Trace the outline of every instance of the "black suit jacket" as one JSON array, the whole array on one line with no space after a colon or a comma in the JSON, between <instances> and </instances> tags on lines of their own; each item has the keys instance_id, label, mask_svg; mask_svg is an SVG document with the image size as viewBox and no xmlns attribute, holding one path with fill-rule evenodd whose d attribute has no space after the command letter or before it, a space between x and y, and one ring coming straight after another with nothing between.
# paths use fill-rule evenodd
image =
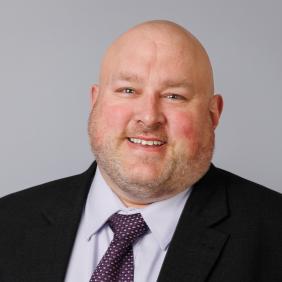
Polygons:
<instances>
[{"instance_id":1,"label":"black suit jacket","mask_svg":"<svg viewBox=\"0 0 282 282\"><path fill-rule=\"evenodd\" d=\"M158 281L167 282L181 281L194 282L282 282L282 196L278 193L243 179L228 172L216 168L212 165L207 174L195 185L192 193L184 209L169 248L159 276ZM0 200L0 282L57 282L64 280L69 259L85 202L96 168L95 162L85 173L55 181L6 196Z\"/></svg>"}]
</instances>

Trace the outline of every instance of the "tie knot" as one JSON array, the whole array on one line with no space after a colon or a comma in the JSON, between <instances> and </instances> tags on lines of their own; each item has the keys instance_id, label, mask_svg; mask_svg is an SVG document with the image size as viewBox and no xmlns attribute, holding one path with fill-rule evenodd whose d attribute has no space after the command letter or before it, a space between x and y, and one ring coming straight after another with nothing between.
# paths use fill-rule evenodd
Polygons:
<instances>
[{"instance_id":1,"label":"tie knot","mask_svg":"<svg viewBox=\"0 0 282 282\"><path fill-rule=\"evenodd\" d=\"M128 241L132 243L141 236L144 235L148 228L141 214L139 213L128 215L119 214L115 213L110 217L108 221L110 226L114 233L114 237L118 239L120 239Z\"/></svg>"}]
</instances>

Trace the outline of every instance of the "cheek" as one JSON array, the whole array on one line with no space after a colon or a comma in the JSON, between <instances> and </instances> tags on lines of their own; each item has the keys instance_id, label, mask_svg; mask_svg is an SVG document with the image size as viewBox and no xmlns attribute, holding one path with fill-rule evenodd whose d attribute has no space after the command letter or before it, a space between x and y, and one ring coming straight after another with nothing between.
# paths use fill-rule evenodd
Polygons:
<instances>
[{"instance_id":1,"label":"cheek","mask_svg":"<svg viewBox=\"0 0 282 282\"><path fill-rule=\"evenodd\" d=\"M192 155L197 154L199 149L204 141L204 131L205 131L203 122L201 121L200 116L193 112L181 112L177 113L174 113L171 126L170 134L175 141L176 147L181 148L182 152L185 151L192 157Z\"/></svg>"},{"instance_id":2,"label":"cheek","mask_svg":"<svg viewBox=\"0 0 282 282\"><path fill-rule=\"evenodd\" d=\"M177 112L179 113L174 113L170 121L171 134L178 138L191 140L195 138L192 137L196 134L195 118L192 113Z\"/></svg>"},{"instance_id":3,"label":"cheek","mask_svg":"<svg viewBox=\"0 0 282 282\"><path fill-rule=\"evenodd\" d=\"M103 105L102 103L98 105L94 109L91 114L89 126L89 132L92 146L96 147L96 150L99 150L99 146L104 146L107 142L115 140L119 137L123 136L123 133L126 129L128 122L130 118L131 114L128 107L126 108L122 106L112 105Z\"/></svg>"},{"instance_id":4,"label":"cheek","mask_svg":"<svg viewBox=\"0 0 282 282\"><path fill-rule=\"evenodd\" d=\"M130 119L131 113L130 108L128 107L123 106L119 105L105 105L107 106L102 105L101 109L103 109L100 114L101 114L102 122L107 129L113 130L117 130L124 129Z\"/></svg>"}]
</instances>

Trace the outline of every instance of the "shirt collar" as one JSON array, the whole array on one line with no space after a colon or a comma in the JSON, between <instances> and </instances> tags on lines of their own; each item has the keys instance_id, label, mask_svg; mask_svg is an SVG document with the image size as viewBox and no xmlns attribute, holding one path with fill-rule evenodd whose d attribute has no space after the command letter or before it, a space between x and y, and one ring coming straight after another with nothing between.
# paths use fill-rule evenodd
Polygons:
<instances>
[{"instance_id":1,"label":"shirt collar","mask_svg":"<svg viewBox=\"0 0 282 282\"><path fill-rule=\"evenodd\" d=\"M190 194L192 189L188 188L187 189L173 197L169 198L165 200L153 203L142 210L141 213L144 219L151 231L153 235L158 242L162 250L165 250L168 246L171 240L176 228L179 219L185 204Z\"/></svg>"},{"instance_id":2,"label":"shirt collar","mask_svg":"<svg viewBox=\"0 0 282 282\"><path fill-rule=\"evenodd\" d=\"M105 224L110 216L115 213L125 208L124 204L120 200L117 196L106 183L102 176L98 166L97 167L96 172L88 194L87 200L85 208L85 217L86 223L87 233L86 233L89 239Z\"/></svg>"},{"instance_id":3,"label":"shirt collar","mask_svg":"<svg viewBox=\"0 0 282 282\"><path fill-rule=\"evenodd\" d=\"M85 216L88 240L89 239L102 228L110 216L116 212L127 213L133 213L140 212L153 235L162 250L165 250L168 246L172 238L182 211L187 200L191 193L192 188L188 188L182 192L168 199L150 204L144 208L127 208L106 183L98 167L89 192L85 209Z\"/></svg>"}]
</instances>

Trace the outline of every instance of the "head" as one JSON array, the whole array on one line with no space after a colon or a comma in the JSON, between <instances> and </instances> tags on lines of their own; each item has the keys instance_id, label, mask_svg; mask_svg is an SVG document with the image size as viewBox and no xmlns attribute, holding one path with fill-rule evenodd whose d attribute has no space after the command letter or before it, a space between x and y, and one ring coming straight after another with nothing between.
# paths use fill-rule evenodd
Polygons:
<instances>
[{"instance_id":1,"label":"head","mask_svg":"<svg viewBox=\"0 0 282 282\"><path fill-rule=\"evenodd\" d=\"M193 35L182 27L174 23L166 21L151 21L136 26L119 37L108 49L103 59L100 74L99 84L92 86L92 109L89 120L89 133L91 146L102 174L110 187L126 205L131 206L145 205L171 197L191 186L201 178L207 171L211 162L214 146L214 131L218 123L223 104L221 96L214 94L214 90L212 70L208 56L201 44Z\"/></svg>"}]
</instances>

